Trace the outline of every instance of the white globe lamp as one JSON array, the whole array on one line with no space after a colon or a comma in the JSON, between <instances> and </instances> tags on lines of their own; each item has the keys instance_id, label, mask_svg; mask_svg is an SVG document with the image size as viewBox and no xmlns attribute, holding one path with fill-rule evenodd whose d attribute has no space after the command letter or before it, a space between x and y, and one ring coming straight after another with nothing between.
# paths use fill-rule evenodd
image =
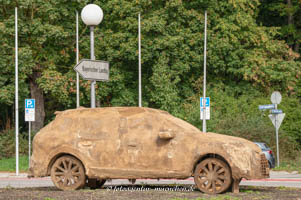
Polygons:
<instances>
[{"instance_id":1,"label":"white globe lamp","mask_svg":"<svg viewBox=\"0 0 301 200\"><path fill-rule=\"evenodd\" d=\"M81 14L82 21L87 25L90 26L95 26L102 22L103 16L103 12L101 8L97 5L93 4L88 4L82 9Z\"/></svg>"}]
</instances>

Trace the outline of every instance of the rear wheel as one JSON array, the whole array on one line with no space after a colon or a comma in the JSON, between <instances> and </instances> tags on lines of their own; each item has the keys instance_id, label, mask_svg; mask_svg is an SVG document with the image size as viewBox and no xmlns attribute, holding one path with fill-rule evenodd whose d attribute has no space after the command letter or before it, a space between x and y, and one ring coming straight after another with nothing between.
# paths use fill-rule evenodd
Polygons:
<instances>
[{"instance_id":1,"label":"rear wheel","mask_svg":"<svg viewBox=\"0 0 301 200\"><path fill-rule=\"evenodd\" d=\"M227 164L223 161L219 159L213 158L209 158L204 160L197 165L195 170L194 173L194 180L197 186L202 192L210 194L216 194L221 193L227 190L230 186L232 182L230 169Z\"/></svg>"},{"instance_id":2,"label":"rear wheel","mask_svg":"<svg viewBox=\"0 0 301 200\"><path fill-rule=\"evenodd\" d=\"M56 160L52 166L51 171L51 177L52 181L56 187L62 190L74 190L82 188L85 184L86 182L86 178L84 168L81 162L77 159L71 156L62 156Z\"/></svg>"}]
</instances>

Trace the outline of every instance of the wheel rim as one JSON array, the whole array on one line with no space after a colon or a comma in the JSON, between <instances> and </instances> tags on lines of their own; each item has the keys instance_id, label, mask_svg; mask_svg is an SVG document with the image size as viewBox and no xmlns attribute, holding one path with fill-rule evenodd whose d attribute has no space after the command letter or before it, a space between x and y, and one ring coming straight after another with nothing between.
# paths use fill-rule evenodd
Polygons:
<instances>
[{"instance_id":1,"label":"wheel rim","mask_svg":"<svg viewBox=\"0 0 301 200\"><path fill-rule=\"evenodd\" d=\"M231 184L231 173L229 168L226 163L220 160L214 158L210 158L203 161L197 166L194 174L194 178L195 182L200 190L206 193L213 194L221 193L228 189Z\"/></svg>"},{"instance_id":2,"label":"wheel rim","mask_svg":"<svg viewBox=\"0 0 301 200\"><path fill-rule=\"evenodd\" d=\"M73 190L78 189L84 186L85 182L85 176L84 169L81 163L76 159L70 156L64 156L56 160L56 161L52 167L51 172L51 177L53 182L59 189L66 190Z\"/></svg>"}]
</instances>

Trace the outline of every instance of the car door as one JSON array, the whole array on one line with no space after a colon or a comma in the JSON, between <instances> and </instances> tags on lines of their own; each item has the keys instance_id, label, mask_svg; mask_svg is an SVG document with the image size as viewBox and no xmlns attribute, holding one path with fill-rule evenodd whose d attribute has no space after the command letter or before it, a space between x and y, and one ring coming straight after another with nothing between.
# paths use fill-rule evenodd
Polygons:
<instances>
[{"instance_id":1,"label":"car door","mask_svg":"<svg viewBox=\"0 0 301 200\"><path fill-rule=\"evenodd\" d=\"M119 122L116 113L115 109L108 109L102 112L96 112L82 117L80 121L78 126L81 127L78 131L78 143L77 145L79 149L85 156L91 160L90 167L92 169L109 169L113 168L118 167L118 156L117 151L119 144L118 132L118 128Z\"/></svg>"},{"instance_id":2,"label":"car door","mask_svg":"<svg viewBox=\"0 0 301 200\"><path fill-rule=\"evenodd\" d=\"M119 129L120 146L119 153L122 165L127 169L129 173L137 174L145 172L148 176L156 178L174 176L173 173L177 173L180 177L182 173L182 165L178 163L178 159L185 157L185 153L181 152L177 152L177 150L181 144L177 138L183 136L181 134L177 135L177 130L179 127L175 126L165 119L159 111L151 111L137 108L136 111L123 110L119 112L120 114L120 124ZM160 135L169 134L169 133L175 137L167 138L160 138Z\"/></svg>"}]
</instances>

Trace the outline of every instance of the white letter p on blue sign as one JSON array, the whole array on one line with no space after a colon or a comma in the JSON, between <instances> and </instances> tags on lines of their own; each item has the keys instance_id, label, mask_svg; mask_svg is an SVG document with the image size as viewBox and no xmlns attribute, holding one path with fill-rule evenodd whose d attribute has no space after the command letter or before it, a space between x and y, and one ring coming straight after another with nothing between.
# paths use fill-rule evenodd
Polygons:
<instances>
[{"instance_id":1,"label":"white letter p on blue sign","mask_svg":"<svg viewBox=\"0 0 301 200\"><path fill-rule=\"evenodd\" d=\"M35 99L25 99L25 108L35 108Z\"/></svg>"}]
</instances>

